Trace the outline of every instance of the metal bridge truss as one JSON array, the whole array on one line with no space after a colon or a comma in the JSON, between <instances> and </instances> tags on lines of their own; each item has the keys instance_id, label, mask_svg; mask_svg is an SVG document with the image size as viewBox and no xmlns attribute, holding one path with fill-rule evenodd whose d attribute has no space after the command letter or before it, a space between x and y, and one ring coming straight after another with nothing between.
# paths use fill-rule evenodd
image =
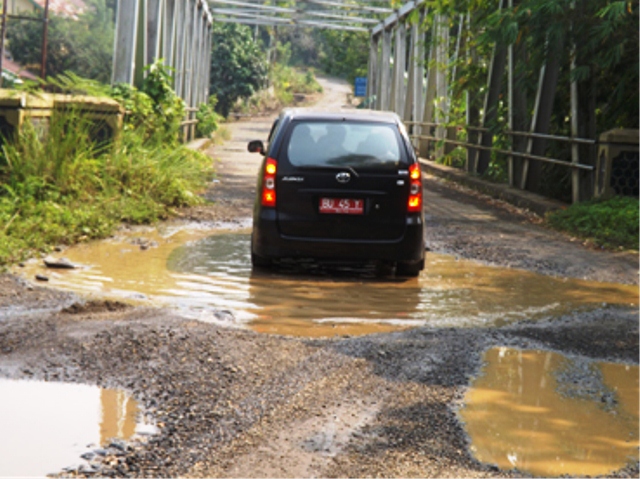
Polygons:
<instances>
[{"instance_id":1,"label":"metal bridge truss","mask_svg":"<svg viewBox=\"0 0 640 479\"><path fill-rule=\"evenodd\" d=\"M213 19L205 0L118 0L113 66L112 83L126 83L140 86L144 78L144 67L162 58L166 64L174 69L174 90L185 102L191 112L201 103L206 102L209 95L209 82L211 55L212 23Z\"/></svg>"},{"instance_id":2,"label":"metal bridge truss","mask_svg":"<svg viewBox=\"0 0 640 479\"><path fill-rule=\"evenodd\" d=\"M374 108L395 111L406 121L423 157L427 156L433 143L467 147L466 167L469 172L482 174L487 170L492 152L507 154L510 186L536 191L541 183L541 167L543 162L558 164L571 168L573 202L592 196L595 159L595 141L578 138L578 90L575 81L571 86L571 138L548 135L560 63L551 56L541 69L534 110L530 124L526 118L526 100L514 88L514 65L519 55L513 45L495 45L489 68L483 110L474 107L477 92L467 91L467 142L461 142L444 126L449 120L449 90L456 78L456 61L460 54L464 31L468 28L470 15L461 15L453 22L445 15L433 15L433 22L426 26L427 4L425 0L408 1L395 11L387 7L390 2L379 0L303 0L287 6L272 5L271 0L210 0L211 11L204 0L119 0L115 43L113 81L140 84L144 76L142 66L161 58L176 70L175 90L192 108L205 101L208 96L212 21L277 27L292 26L370 32L370 46L368 96L375 97ZM507 97L509 132L513 144L508 151L498 151L492 144L494 135L486 128L496 119L505 68L508 74ZM571 144L571 162L545 157L548 141L563 141ZM500 8L513 7L513 0L500 0ZM436 154L444 154L444 148L440 147ZM580 164L579 156L587 160ZM427 33L432 40L427 44Z\"/></svg>"},{"instance_id":3,"label":"metal bridge truss","mask_svg":"<svg viewBox=\"0 0 640 479\"><path fill-rule=\"evenodd\" d=\"M184 123L193 134L193 114L199 104L208 101L211 58L212 21L271 26L296 26L361 31L369 31L368 27L380 22L372 15L383 16L394 10L380 6L389 3L384 0L310 0L293 3L296 7L282 7L271 5L269 0L212 0L210 9L206 0L118 0L114 49L112 83L126 83L138 86L142 84L145 74L144 67L162 58L165 64L174 69L174 91L185 101L189 115Z\"/></svg>"},{"instance_id":4,"label":"metal bridge truss","mask_svg":"<svg viewBox=\"0 0 640 479\"><path fill-rule=\"evenodd\" d=\"M425 0L408 1L398 10L371 29L370 52L367 95L376 97L375 108L395 111L406 121L423 158L428 156L434 144L448 146L436 148L436 155L440 156L459 145L467 148L466 167L469 172L481 174L487 170L493 152L507 155L510 186L537 192L541 182L541 167L543 162L561 165L572 170L572 197L574 202L587 199L594 193L595 140L578 138L578 98L575 80L571 86L571 138L548 135L560 63L551 56L541 69L534 110L530 124L526 118L526 101L514 88L514 65L518 57L513 45L495 45L490 63L483 109L473 107L477 92L467 91L467 126L467 142L457 141L455 129L443 126L449 122L449 87L456 79L456 60L460 54L464 31L469 25L469 14L456 17L454 28L450 28L450 19L443 15L434 15L432 23L425 27L427 9ZM498 150L492 144L494 134L487 129L495 120L502 91L502 80L506 69L508 74L507 97L509 131L505 132L513 139L510 150ZM549 141L568 142L571 146L571 162L544 157ZM513 0L501 0L499 8L511 7ZM427 32L431 38L429 51L425 51ZM585 159L584 163L579 163L579 156Z\"/></svg>"},{"instance_id":5,"label":"metal bridge truss","mask_svg":"<svg viewBox=\"0 0 640 479\"><path fill-rule=\"evenodd\" d=\"M294 6L285 7L272 5L270 0L210 0L214 21L240 23L252 25L275 26L294 26L368 32L371 27L379 23L382 16L390 14L395 10L388 7L390 2L382 0L307 0L292 2Z\"/></svg>"}]
</instances>

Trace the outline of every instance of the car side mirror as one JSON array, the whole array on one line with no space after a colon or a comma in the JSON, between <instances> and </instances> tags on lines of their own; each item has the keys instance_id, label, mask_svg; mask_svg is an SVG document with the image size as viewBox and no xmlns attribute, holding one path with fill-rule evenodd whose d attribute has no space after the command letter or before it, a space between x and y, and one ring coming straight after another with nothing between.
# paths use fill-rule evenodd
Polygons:
<instances>
[{"instance_id":1,"label":"car side mirror","mask_svg":"<svg viewBox=\"0 0 640 479\"><path fill-rule=\"evenodd\" d=\"M260 140L253 140L248 143L248 151L252 153L256 153L257 152L263 155L265 154L265 150L263 142Z\"/></svg>"}]
</instances>

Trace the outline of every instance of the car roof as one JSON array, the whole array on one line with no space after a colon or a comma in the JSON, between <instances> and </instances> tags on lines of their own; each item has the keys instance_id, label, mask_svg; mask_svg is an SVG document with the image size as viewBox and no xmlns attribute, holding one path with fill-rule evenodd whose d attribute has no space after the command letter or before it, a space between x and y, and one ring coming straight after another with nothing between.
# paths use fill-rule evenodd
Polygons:
<instances>
[{"instance_id":1,"label":"car roof","mask_svg":"<svg viewBox=\"0 0 640 479\"><path fill-rule=\"evenodd\" d=\"M358 121L368 121L386 123L399 123L400 119L396 113L388 111L382 111L363 109L356 109L352 108L346 109L334 109L308 108L287 108L282 111L281 115L292 119L301 120Z\"/></svg>"}]
</instances>

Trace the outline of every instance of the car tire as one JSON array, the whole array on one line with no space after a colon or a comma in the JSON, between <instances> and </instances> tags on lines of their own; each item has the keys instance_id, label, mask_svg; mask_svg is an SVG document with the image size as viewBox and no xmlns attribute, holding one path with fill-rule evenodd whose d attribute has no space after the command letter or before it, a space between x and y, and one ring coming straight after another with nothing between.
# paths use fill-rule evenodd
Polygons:
<instances>
[{"instance_id":1,"label":"car tire","mask_svg":"<svg viewBox=\"0 0 640 479\"><path fill-rule=\"evenodd\" d=\"M270 259L260 256L252 252L251 255L251 263L254 268L263 269L269 268L270 267L272 263Z\"/></svg>"},{"instance_id":2,"label":"car tire","mask_svg":"<svg viewBox=\"0 0 640 479\"><path fill-rule=\"evenodd\" d=\"M398 276L415 277L419 276L420 272L424 269L424 260L413 262L398 262L396 268L396 275Z\"/></svg>"}]
</instances>

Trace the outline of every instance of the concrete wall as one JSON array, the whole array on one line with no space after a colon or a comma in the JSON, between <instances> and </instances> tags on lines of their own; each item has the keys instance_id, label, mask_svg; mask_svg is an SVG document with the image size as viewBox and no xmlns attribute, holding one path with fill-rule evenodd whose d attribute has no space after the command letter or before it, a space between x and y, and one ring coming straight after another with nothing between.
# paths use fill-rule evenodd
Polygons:
<instances>
[{"instance_id":1,"label":"concrete wall","mask_svg":"<svg viewBox=\"0 0 640 479\"><path fill-rule=\"evenodd\" d=\"M121 131L124 111L117 101L107 98L99 98L87 96L52 94L41 93L37 95L31 95L27 93L13 90L0 89L0 129L3 139L9 137L22 128L26 121L30 121L42 134L46 134L51 116L57 111L73 111L90 119L96 124L95 134L101 139L111 138L115 136Z\"/></svg>"}]
</instances>

